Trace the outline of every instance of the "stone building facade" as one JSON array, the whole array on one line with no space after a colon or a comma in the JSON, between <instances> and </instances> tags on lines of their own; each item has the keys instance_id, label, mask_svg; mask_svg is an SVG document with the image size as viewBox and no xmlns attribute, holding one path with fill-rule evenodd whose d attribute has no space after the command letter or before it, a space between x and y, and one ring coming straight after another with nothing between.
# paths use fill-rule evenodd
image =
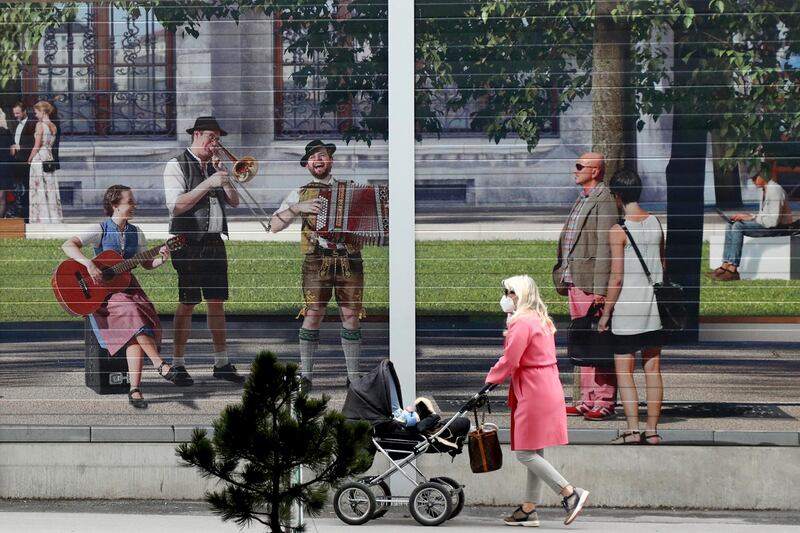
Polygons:
<instances>
[{"instance_id":1,"label":"stone building facade","mask_svg":"<svg viewBox=\"0 0 800 533\"><path fill-rule=\"evenodd\" d=\"M172 62L166 92L172 91L168 133L137 135L65 135L61 149L62 169L58 175L62 187L72 194L65 209L100 207L103 190L113 183L132 184L142 206L163 206L162 176L163 164L187 145L190 137L184 132L199 115L214 115L230 133L223 142L236 156L251 155L261 162L260 174L246 186L268 211L279 204L288 191L304 183L308 175L297 163L308 140L319 137L337 143L335 174L365 182L386 182L388 174L386 143L377 139L370 147L363 143L343 144L334 132L278 133L274 117L281 112L276 93L288 78L279 71L283 70L280 35L276 22L251 14L238 22L218 21L203 24L198 38L178 33L170 40ZM508 138L496 144L481 133L446 134L440 138L428 137L417 143L415 164L409 164L408 175L417 183L417 203L420 208L470 207L493 208L566 207L574 200L573 164L577 155L591 147L591 97L587 97L557 118L557 131L545 136L531 153L520 139ZM660 202L665 200L665 170L669 157L671 117L665 115L656 123L649 122L637 136L638 167L645 183L644 201ZM28 96L55 98L58 103L58 94L42 80L47 68L32 69L40 78L27 80ZM130 37L131 21L119 21L118 49L132 48L122 35ZM48 67L41 59L47 47L40 47L38 67ZM80 36L71 37L75 48ZM144 49L152 37L145 36Z\"/></svg>"}]
</instances>

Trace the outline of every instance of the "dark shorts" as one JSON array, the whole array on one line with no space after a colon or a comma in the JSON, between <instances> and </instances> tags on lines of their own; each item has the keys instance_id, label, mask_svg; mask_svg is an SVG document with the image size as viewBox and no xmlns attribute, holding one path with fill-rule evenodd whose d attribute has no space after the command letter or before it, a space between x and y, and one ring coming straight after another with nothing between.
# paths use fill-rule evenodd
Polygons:
<instances>
[{"instance_id":1,"label":"dark shorts","mask_svg":"<svg viewBox=\"0 0 800 533\"><path fill-rule=\"evenodd\" d=\"M659 347L664 344L664 334L663 330L657 330L631 335L613 335L614 354L629 354L639 352L644 349Z\"/></svg>"},{"instance_id":2,"label":"dark shorts","mask_svg":"<svg viewBox=\"0 0 800 533\"><path fill-rule=\"evenodd\" d=\"M360 310L362 306L364 281L363 266L363 261L360 253L350 254L343 251L335 253L325 252L317 252L305 255L302 270L302 286L305 305L308 308L324 308L334 295L339 306Z\"/></svg>"},{"instance_id":3,"label":"dark shorts","mask_svg":"<svg viewBox=\"0 0 800 533\"><path fill-rule=\"evenodd\" d=\"M214 234L208 234L200 241L188 240L187 245L181 249L172 253L172 263L178 275L179 303L195 305L204 300L227 300L229 296L228 273L228 266L225 245L220 235Z\"/></svg>"}]
</instances>

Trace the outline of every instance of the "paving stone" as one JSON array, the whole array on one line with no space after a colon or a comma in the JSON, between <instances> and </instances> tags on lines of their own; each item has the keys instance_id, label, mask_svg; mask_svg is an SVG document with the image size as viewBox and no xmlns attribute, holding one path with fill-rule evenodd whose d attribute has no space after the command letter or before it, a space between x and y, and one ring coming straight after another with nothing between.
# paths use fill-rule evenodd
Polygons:
<instances>
[{"instance_id":1,"label":"paving stone","mask_svg":"<svg viewBox=\"0 0 800 533\"><path fill-rule=\"evenodd\" d=\"M662 436L663 444L678 445L714 445L714 431L708 430L679 430L659 429L658 433Z\"/></svg>"},{"instance_id":2,"label":"paving stone","mask_svg":"<svg viewBox=\"0 0 800 533\"><path fill-rule=\"evenodd\" d=\"M800 446L800 433L794 432L757 432L720 430L714 432L714 443L718 445L723 445L768 446Z\"/></svg>"},{"instance_id":3,"label":"paving stone","mask_svg":"<svg viewBox=\"0 0 800 533\"><path fill-rule=\"evenodd\" d=\"M175 433L172 426L93 426L91 429L91 442L175 442Z\"/></svg>"},{"instance_id":4,"label":"paving stone","mask_svg":"<svg viewBox=\"0 0 800 533\"><path fill-rule=\"evenodd\" d=\"M194 426L174 426L174 436L175 442L188 442L192 439L192 434L195 428ZM214 432L212 426L198 426L202 429L205 429L208 437L213 439Z\"/></svg>"},{"instance_id":5,"label":"paving stone","mask_svg":"<svg viewBox=\"0 0 800 533\"><path fill-rule=\"evenodd\" d=\"M617 429L569 429L569 444L595 444L602 445L609 444L611 440L615 439L619 433Z\"/></svg>"},{"instance_id":6,"label":"paving stone","mask_svg":"<svg viewBox=\"0 0 800 533\"><path fill-rule=\"evenodd\" d=\"M90 442L90 426L56 426L44 425L40 426L30 425L4 425L0 427L0 442Z\"/></svg>"}]
</instances>

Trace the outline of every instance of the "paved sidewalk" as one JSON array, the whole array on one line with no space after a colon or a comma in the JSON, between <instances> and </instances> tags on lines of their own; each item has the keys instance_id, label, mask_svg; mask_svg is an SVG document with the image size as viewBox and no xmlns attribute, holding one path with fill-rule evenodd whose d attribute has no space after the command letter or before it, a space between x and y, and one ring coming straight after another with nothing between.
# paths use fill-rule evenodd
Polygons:
<instances>
[{"instance_id":1,"label":"paved sidewalk","mask_svg":"<svg viewBox=\"0 0 800 533\"><path fill-rule=\"evenodd\" d=\"M542 530L566 530L599 533L638 533L644 530L662 533L799 533L800 526L796 525L800 517L769 512L755 513L707 513L677 512L667 513L645 510L626 512L615 512L587 510L568 528L563 525L560 511L553 509L544 509L540 516ZM101 502L99 512L1 512L0 517L4 531L16 533L136 533L220 533L241 531L247 533L266 532L267 528L259 524L241 529L233 522L223 523L221 519L208 513L187 515L160 515L145 507L136 514L104 514ZM469 508L459 516L438 527L451 531L469 531L506 530L500 519L510 509L488 508L475 515ZM355 530L372 532L431 531L431 528L419 525L410 517L406 509L392 509L386 517L366 524ZM355 526L349 526L335 518L325 517L308 520L305 530L310 533L322 533L353 532Z\"/></svg>"},{"instance_id":2,"label":"paved sidewalk","mask_svg":"<svg viewBox=\"0 0 800 533\"><path fill-rule=\"evenodd\" d=\"M97 395L84 385L82 331L74 326L61 330L53 323L47 331L36 331L37 338L30 338L30 333L20 332L21 339L14 341L14 334L6 331L0 344L0 425L18 424L95 426L105 425L160 426L208 425L228 403L241 401L241 387L211 378L211 344L206 329L197 326L197 335L190 342L189 370L198 382L191 388L178 388L159 378L151 367L145 370L142 389L151 406L143 413L130 408L124 395ZM661 430L696 430L695 438L713 442L713 431L718 431L798 432L800 413L800 346L788 343L704 343L665 349L662 363L666 395ZM502 347L502 319L472 324L472 329L449 329L445 323L423 325L417 333L417 394L431 397L441 413L451 414L482 386L486 372L495 361ZM232 360L240 370L247 371L256 353L266 348L288 361L298 361L297 321L270 319L229 323L229 350ZM337 322L323 324L321 343L315 364L314 393L331 395L333 407L341 407L345 394L344 366ZM364 323L364 349L361 369L368 370L388 354L388 330L386 322L373 321ZM625 428L621 407L618 418L597 423L570 417L569 428L612 430ZM505 403L506 385L495 392L491 420L503 427L509 427L509 412ZM563 339L559 338L558 353L566 396L572 396L573 367L566 361ZM171 321L164 322L168 360L172 332ZM642 374L637 372L637 385L642 386ZM601 443L610 440L605 434L598 436Z\"/></svg>"}]
</instances>

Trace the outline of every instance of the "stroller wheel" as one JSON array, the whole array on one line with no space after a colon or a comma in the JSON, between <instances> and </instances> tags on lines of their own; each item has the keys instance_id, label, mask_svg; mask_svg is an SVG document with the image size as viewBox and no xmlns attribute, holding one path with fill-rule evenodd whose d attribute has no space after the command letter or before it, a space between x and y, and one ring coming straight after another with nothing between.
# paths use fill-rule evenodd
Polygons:
<instances>
[{"instance_id":1,"label":"stroller wheel","mask_svg":"<svg viewBox=\"0 0 800 533\"><path fill-rule=\"evenodd\" d=\"M339 487L333 499L334 509L338 518L349 525L360 525L368 522L377 508L377 504L375 498L367 485L360 482L347 482Z\"/></svg>"},{"instance_id":2,"label":"stroller wheel","mask_svg":"<svg viewBox=\"0 0 800 533\"><path fill-rule=\"evenodd\" d=\"M451 502L453 509L448 519L449 520L459 515L463 509L465 501L464 487L454 479L443 476L431 478L431 481L445 485L452 488L451 497Z\"/></svg>"},{"instance_id":3,"label":"stroller wheel","mask_svg":"<svg viewBox=\"0 0 800 533\"><path fill-rule=\"evenodd\" d=\"M416 521L422 525L429 526L435 526L440 524L447 520L452 512L452 503L450 495L450 487L434 482L429 482L418 485L412 492L409 499L409 509L411 514Z\"/></svg>"},{"instance_id":4,"label":"stroller wheel","mask_svg":"<svg viewBox=\"0 0 800 533\"><path fill-rule=\"evenodd\" d=\"M370 518L372 520L383 517L390 510L392 496L388 484L383 480L374 485L370 484L373 478L371 477L364 477L359 479L359 481L366 484L371 490L375 498L377 506L375 511Z\"/></svg>"}]
</instances>

